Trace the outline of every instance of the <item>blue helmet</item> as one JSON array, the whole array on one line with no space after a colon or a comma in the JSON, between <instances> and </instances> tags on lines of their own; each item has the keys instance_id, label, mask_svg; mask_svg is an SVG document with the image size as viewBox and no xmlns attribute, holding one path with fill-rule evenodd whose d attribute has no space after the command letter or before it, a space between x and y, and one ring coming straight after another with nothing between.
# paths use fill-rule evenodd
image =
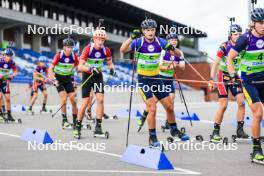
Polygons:
<instances>
[{"instance_id":1,"label":"blue helmet","mask_svg":"<svg viewBox=\"0 0 264 176\"><path fill-rule=\"evenodd\" d=\"M166 37L167 40L172 39L177 39L178 41L178 35L176 34L168 34Z\"/></svg>"},{"instance_id":2,"label":"blue helmet","mask_svg":"<svg viewBox=\"0 0 264 176\"><path fill-rule=\"evenodd\" d=\"M10 48L6 48L3 52L3 55L12 56L14 55L14 51Z\"/></svg>"},{"instance_id":3,"label":"blue helmet","mask_svg":"<svg viewBox=\"0 0 264 176\"><path fill-rule=\"evenodd\" d=\"M45 56L41 56L36 60L39 62L46 62L47 58Z\"/></svg>"},{"instance_id":4,"label":"blue helmet","mask_svg":"<svg viewBox=\"0 0 264 176\"><path fill-rule=\"evenodd\" d=\"M264 21L264 8L257 8L255 9L251 12L250 17L253 22Z\"/></svg>"}]
</instances>

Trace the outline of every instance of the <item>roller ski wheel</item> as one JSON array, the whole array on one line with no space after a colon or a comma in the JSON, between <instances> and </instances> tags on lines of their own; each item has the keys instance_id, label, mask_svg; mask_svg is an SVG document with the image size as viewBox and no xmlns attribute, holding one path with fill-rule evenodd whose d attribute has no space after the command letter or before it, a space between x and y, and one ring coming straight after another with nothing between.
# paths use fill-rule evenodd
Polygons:
<instances>
[{"instance_id":1,"label":"roller ski wheel","mask_svg":"<svg viewBox=\"0 0 264 176\"><path fill-rule=\"evenodd\" d=\"M203 140L204 140L202 135L198 135L194 138L198 141L203 142Z\"/></svg>"},{"instance_id":2,"label":"roller ski wheel","mask_svg":"<svg viewBox=\"0 0 264 176\"><path fill-rule=\"evenodd\" d=\"M118 120L118 118L116 114L115 116L114 114L113 119Z\"/></svg>"},{"instance_id":3,"label":"roller ski wheel","mask_svg":"<svg viewBox=\"0 0 264 176\"><path fill-rule=\"evenodd\" d=\"M182 126L180 130L181 132L181 133L185 134L186 133L186 129L183 127Z\"/></svg>"},{"instance_id":4,"label":"roller ski wheel","mask_svg":"<svg viewBox=\"0 0 264 176\"><path fill-rule=\"evenodd\" d=\"M85 126L84 124L84 129L91 130L92 128L90 124L86 124Z\"/></svg>"},{"instance_id":5,"label":"roller ski wheel","mask_svg":"<svg viewBox=\"0 0 264 176\"><path fill-rule=\"evenodd\" d=\"M8 120L6 118L2 117L0 117L0 123L8 123Z\"/></svg>"},{"instance_id":6,"label":"roller ski wheel","mask_svg":"<svg viewBox=\"0 0 264 176\"><path fill-rule=\"evenodd\" d=\"M93 136L95 138L99 137L100 138L104 138L108 139L110 135L109 136L109 132L105 131L107 132L97 133L95 130Z\"/></svg>"}]
</instances>

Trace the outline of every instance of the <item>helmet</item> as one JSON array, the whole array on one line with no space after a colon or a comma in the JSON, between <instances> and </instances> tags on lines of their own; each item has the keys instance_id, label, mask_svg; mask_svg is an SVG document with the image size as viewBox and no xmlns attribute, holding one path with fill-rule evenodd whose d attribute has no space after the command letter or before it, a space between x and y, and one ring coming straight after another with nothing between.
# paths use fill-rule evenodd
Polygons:
<instances>
[{"instance_id":1,"label":"helmet","mask_svg":"<svg viewBox=\"0 0 264 176\"><path fill-rule=\"evenodd\" d=\"M14 51L10 48L6 48L3 52L3 55L12 56L14 55Z\"/></svg>"},{"instance_id":2,"label":"helmet","mask_svg":"<svg viewBox=\"0 0 264 176\"><path fill-rule=\"evenodd\" d=\"M75 45L73 48L73 53L76 54L77 54L79 50L77 46Z\"/></svg>"},{"instance_id":3,"label":"helmet","mask_svg":"<svg viewBox=\"0 0 264 176\"><path fill-rule=\"evenodd\" d=\"M264 21L264 8L257 8L255 9L251 12L250 17L253 22L262 21Z\"/></svg>"},{"instance_id":4,"label":"helmet","mask_svg":"<svg viewBox=\"0 0 264 176\"><path fill-rule=\"evenodd\" d=\"M107 37L106 31L101 29L98 29L94 31L93 34L93 38L99 38L106 39Z\"/></svg>"},{"instance_id":5,"label":"helmet","mask_svg":"<svg viewBox=\"0 0 264 176\"><path fill-rule=\"evenodd\" d=\"M242 32L242 27L240 25L236 24L232 24L230 27L230 32L229 30L230 35L232 33Z\"/></svg>"},{"instance_id":6,"label":"helmet","mask_svg":"<svg viewBox=\"0 0 264 176\"><path fill-rule=\"evenodd\" d=\"M44 56L40 56L37 61L40 62L46 62L47 58Z\"/></svg>"},{"instance_id":7,"label":"helmet","mask_svg":"<svg viewBox=\"0 0 264 176\"><path fill-rule=\"evenodd\" d=\"M67 38L63 40L63 46L74 46L75 43L73 39L71 38Z\"/></svg>"},{"instance_id":8,"label":"helmet","mask_svg":"<svg viewBox=\"0 0 264 176\"><path fill-rule=\"evenodd\" d=\"M177 39L178 41L178 35L176 34L168 34L166 37L167 40L172 39Z\"/></svg>"},{"instance_id":9,"label":"helmet","mask_svg":"<svg viewBox=\"0 0 264 176\"><path fill-rule=\"evenodd\" d=\"M155 20L151 19L144 19L146 20L142 21L141 26L142 29L146 29L157 28L157 24Z\"/></svg>"}]
</instances>

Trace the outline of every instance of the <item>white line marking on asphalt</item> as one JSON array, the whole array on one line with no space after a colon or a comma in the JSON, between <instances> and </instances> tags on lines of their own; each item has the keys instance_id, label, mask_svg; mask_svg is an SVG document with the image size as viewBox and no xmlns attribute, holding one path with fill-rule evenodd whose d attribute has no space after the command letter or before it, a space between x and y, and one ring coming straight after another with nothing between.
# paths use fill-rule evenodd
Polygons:
<instances>
[{"instance_id":1,"label":"white line marking on asphalt","mask_svg":"<svg viewBox=\"0 0 264 176\"><path fill-rule=\"evenodd\" d=\"M75 172L73 171L80 172L84 172L105 173L109 172L116 173L133 173L152 174L183 174L196 175L200 175L201 173L189 170L176 167L174 167L174 171L170 171L166 172L162 171L129 171L111 170L0 170L0 172L53 172L51 171L58 172ZM122 156L117 154L106 152L94 150L85 149L86 152L87 151L102 154L106 155L120 158ZM0 135L3 135L17 138L21 137L19 135L9 134L11 133L0 132ZM70 146L73 148L80 149L84 150L83 148L74 145ZM181 171L179 172L174 172L176 171ZM60 144L63 145L67 145L65 144Z\"/></svg>"}]
</instances>

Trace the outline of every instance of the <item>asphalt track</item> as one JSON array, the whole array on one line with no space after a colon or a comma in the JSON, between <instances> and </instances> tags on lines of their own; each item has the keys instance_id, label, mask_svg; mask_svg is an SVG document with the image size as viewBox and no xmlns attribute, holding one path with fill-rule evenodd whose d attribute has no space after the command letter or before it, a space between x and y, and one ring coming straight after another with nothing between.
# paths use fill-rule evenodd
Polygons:
<instances>
[{"instance_id":1,"label":"asphalt track","mask_svg":"<svg viewBox=\"0 0 264 176\"><path fill-rule=\"evenodd\" d=\"M129 164L120 161L120 157L126 148L125 144L127 124L127 117L121 117L117 120L111 119L103 121L103 129L110 132L110 139L98 138L94 138L91 130L82 130L82 139L78 141L73 138L72 130L62 130L60 113L52 119L50 114L39 114L40 97L35 108L36 113L34 116L26 114L25 112L14 112L14 117L23 119L23 124L0 124L0 176L11 175L82 175L164 175L212 175L216 176L225 175L263 175L263 166L251 163L249 157L252 147L250 142L232 144L238 147L233 150L223 150L217 149L211 150L207 147L203 150L185 150L182 148L167 150L164 152L176 169L164 171L159 171ZM200 121L193 123L193 127L191 127L189 121L178 120L179 127L184 126L188 134L193 137L199 134L203 136L205 141L208 141L213 127L213 117L218 104L214 102L208 103L203 102L202 92L194 91L183 91L190 111L198 114ZM66 145L72 141L72 150L28 150L28 143L19 139L25 128L35 128L46 129L52 138L64 144L59 145ZM115 115L118 111L128 108L129 97L129 93L106 93L105 102L105 112L111 116ZM235 133L235 128L230 122L235 119L236 109L236 104L232 102L229 104L221 130L221 135L228 137L231 143L231 135ZM145 125L141 132L137 133L136 119L132 117L129 139L129 143L141 146L147 146L148 142L148 132ZM26 85L12 85L13 94L21 91L20 95L13 97L12 103L18 105L28 105L29 92L24 92ZM160 126L164 123L165 115L164 111L159 103L157 115L157 126L158 138L165 143L169 133L162 133ZM49 90L50 98L47 106L54 111L59 107L59 101L55 90L52 86ZM143 110L144 106L141 99L137 93L133 98L133 103L132 108L141 111ZM175 104L175 112L185 111L184 105L180 101L178 93ZM81 148L81 144L88 145L88 148ZM246 113L250 117L250 112L247 106ZM245 130L250 133L250 128L246 126ZM95 148L100 150L91 150L91 146ZM97 146L104 146L103 149ZM199 143L194 140L194 144ZM95 124L91 124L93 128Z\"/></svg>"}]
</instances>

